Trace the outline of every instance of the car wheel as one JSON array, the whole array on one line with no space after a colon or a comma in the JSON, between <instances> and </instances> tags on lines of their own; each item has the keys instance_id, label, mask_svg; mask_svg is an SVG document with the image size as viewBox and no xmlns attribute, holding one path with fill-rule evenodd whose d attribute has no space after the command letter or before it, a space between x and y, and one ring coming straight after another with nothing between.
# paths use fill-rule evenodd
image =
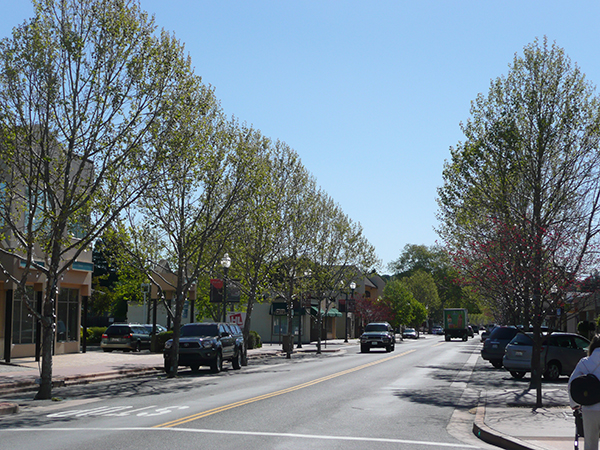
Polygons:
<instances>
[{"instance_id":1,"label":"car wheel","mask_svg":"<svg viewBox=\"0 0 600 450\"><path fill-rule=\"evenodd\" d=\"M510 371L511 376L516 379L521 379L525 376L526 372L522 371Z\"/></svg>"},{"instance_id":2,"label":"car wheel","mask_svg":"<svg viewBox=\"0 0 600 450\"><path fill-rule=\"evenodd\" d=\"M361 345L361 353L366 353L370 351L370 350L369 346L365 345Z\"/></svg>"},{"instance_id":3,"label":"car wheel","mask_svg":"<svg viewBox=\"0 0 600 450\"><path fill-rule=\"evenodd\" d=\"M222 360L222 356L220 352L217 352L215 358L211 364L211 372L216 373L218 373L222 371L222 366L223 362Z\"/></svg>"},{"instance_id":4,"label":"car wheel","mask_svg":"<svg viewBox=\"0 0 600 450\"><path fill-rule=\"evenodd\" d=\"M136 352L140 352L141 350L141 346L140 341L138 341L135 343L134 350L132 351Z\"/></svg>"},{"instance_id":5,"label":"car wheel","mask_svg":"<svg viewBox=\"0 0 600 450\"><path fill-rule=\"evenodd\" d=\"M240 360L241 356L241 350L238 350L234 355L232 361L232 366L234 370L238 370L241 368L241 364Z\"/></svg>"},{"instance_id":6,"label":"car wheel","mask_svg":"<svg viewBox=\"0 0 600 450\"><path fill-rule=\"evenodd\" d=\"M445 336L445 341L447 341L447 342L451 340L451 337L448 335Z\"/></svg>"},{"instance_id":7,"label":"car wheel","mask_svg":"<svg viewBox=\"0 0 600 450\"><path fill-rule=\"evenodd\" d=\"M490 361L494 368L499 369L503 367L503 364L501 360L492 360Z\"/></svg>"},{"instance_id":8,"label":"car wheel","mask_svg":"<svg viewBox=\"0 0 600 450\"><path fill-rule=\"evenodd\" d=\"M561 369L560 365L556 362L550 362L547 366L546 370L544 373L544 378L550 381L554 381L558 379L560 377Z\"/></svg>"}]
</instances>

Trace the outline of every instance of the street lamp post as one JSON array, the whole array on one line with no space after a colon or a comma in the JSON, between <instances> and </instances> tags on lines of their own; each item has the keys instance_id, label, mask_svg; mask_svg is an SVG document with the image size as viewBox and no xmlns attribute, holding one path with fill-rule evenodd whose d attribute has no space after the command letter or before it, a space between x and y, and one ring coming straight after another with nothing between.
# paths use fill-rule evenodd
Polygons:
<instances>
[{"instance_id":1,"label":"street lamp post","mask_svg":"<svg viewBox=\"0 0 600 450\"><path fill-rule=\"evenodd\" d=\"M304 309L304 296L307 295L305 282L301 287L300 299L299 312L299 326L298 339L297 348L302 348L302 324L303 316L301 313ZM304 272L304 278L305 280L312 275L312 271L309 269ZM304 290L304 292L301 291Z\"/></svg>"},{"instance_id":2,"label":"street lamp post","mask_svg":"<svg viewBox=\"0 0 600 450\"><path fill-rule=\"evenodd\" d=\"M348 311L349 307L348 300L348 294L346 291L345 315L345 338L344 342L347 343L348 341ZM354 290L356 286L355 282L351 282L349 286L352 291L351 299L354 295Z\"/></svg>"},{"instance_id":3,"label":"street lamp post","mask_svg":"<svg viewBox=\"0 0 600 450\"><path fill-rule=\"evenodd\" d=\"M231 259L226 252L221 261L221 264L224 270L223 291L223 317L222 321L226 323L226 309L227 289L227 279L228 271L230 267L231 263Z\"/></svg>"}]
</instances>

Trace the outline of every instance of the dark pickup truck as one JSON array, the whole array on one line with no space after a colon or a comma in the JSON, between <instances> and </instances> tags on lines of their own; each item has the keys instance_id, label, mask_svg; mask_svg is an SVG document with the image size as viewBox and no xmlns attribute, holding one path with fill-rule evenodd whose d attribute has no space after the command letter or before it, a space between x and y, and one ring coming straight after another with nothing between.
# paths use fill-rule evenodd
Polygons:
<instances>
[{"instance_id":1,"label":"dark pickup truck","mask_svg":"<svg viewBox=\"0 0 600 450\"><path fill-rule=\"evenodd\" d=\"M244 347L240 329L237 325L226 323L192 323L182 325L179 345L178 366L188 366L195 371L201 366L209 366L212 372L217 373L223 369L223 361L230 361L234 370L241 369L241 358ZM172 346L172 340L165 342L164 357L164 370L168 373L171 365L170 350Z\"/></svg>"}]
</instances>

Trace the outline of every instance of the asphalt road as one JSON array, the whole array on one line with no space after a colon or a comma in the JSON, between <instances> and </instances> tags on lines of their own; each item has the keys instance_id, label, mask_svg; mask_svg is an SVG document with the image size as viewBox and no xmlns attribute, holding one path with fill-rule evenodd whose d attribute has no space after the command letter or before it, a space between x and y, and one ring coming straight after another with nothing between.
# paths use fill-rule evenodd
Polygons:
<instances>
[{"instance_id":1,"label":"asphalt road","mask_svg":"<svg viewBox=\"0 0 600 450\"><path fill-rule=\"evenodd\" d=\"M175 449L345 449L408 449L412 450L494 448L477 439L471 432L473 408L477 405L478 393L467 387L479 359L479 340L444 342L443 337L429 336L425 339L400 342L393 353L377 350L361 355L357 346L333 355L293 355L292 360L265 358L236 371L229 369L215 376L205 369L195 373L183 370L179 379L169 380L162 376L95 384L54 391L63 401L36 403L14 416L5 416L0 419L0 449L93 450L100 448L119 450L158 448Z\"/></svg>"}]
</instances>

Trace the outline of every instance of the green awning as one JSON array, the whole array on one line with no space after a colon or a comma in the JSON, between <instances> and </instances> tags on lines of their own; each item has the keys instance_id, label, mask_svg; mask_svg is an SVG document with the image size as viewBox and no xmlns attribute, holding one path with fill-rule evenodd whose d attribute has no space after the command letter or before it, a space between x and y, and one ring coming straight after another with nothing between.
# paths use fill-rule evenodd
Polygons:
<instances>
[{"instance_id":1,"label":"green awning","mask_svg":"<svg viewBox=\"0 0 600 450\"><path fill-rule=\"evenodd\" d=\"M333 307L328 310L327 316L332 317L340 317L343 315L335 308Z\"/></svg>"},{"instance_id":2,"label":"green awning","mask_svg":"<svg viewBox=\"0 0 600 450\"><path fill-rule=\"evenodd\" d=\"M330 317L340 317L343 315L335 308L333 307L328 309L327 316ZM315 318L318 314L318 308L315 306L311 306L311 315L315 316ZM321 316L325 315L325 311L321 309L320 312Z\"/></svg>"},{"instance_id":3,"label":"green awning","mask_svg":"<svg viewBox=\"0 0 600 450\"><path fill-rule=\"evenodd\" d=\"M283 316L287 315L287 302L273 302L271 304L269 313L270 315ZM302 315L306 315L306 308L293 308L293 316Z\"/></svg>"}]
</instances>

